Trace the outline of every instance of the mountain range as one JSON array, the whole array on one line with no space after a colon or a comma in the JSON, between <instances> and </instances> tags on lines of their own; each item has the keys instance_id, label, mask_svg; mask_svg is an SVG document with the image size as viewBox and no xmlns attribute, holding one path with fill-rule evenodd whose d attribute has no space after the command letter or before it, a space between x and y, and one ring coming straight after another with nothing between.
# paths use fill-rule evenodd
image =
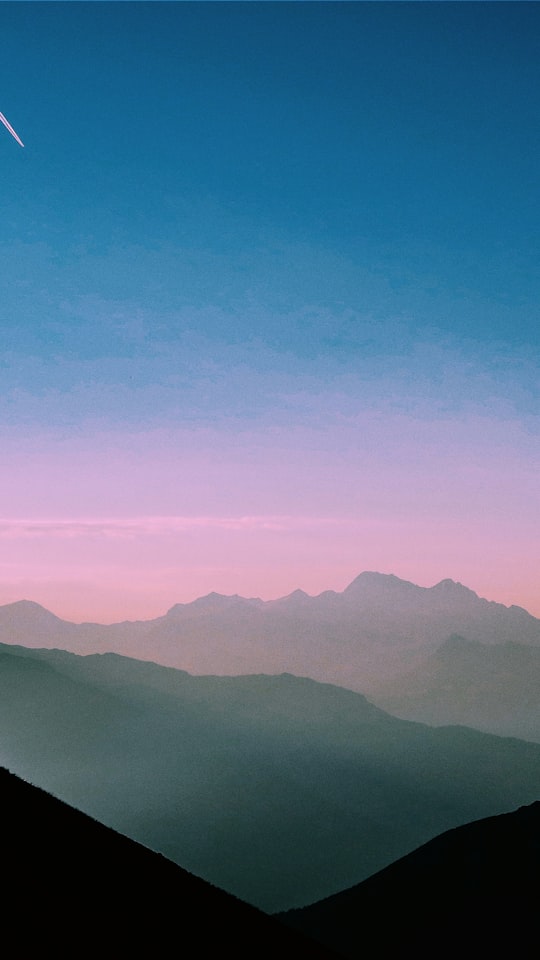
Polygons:
<instances>
[{"instance_id":1,"label":"mountain range","mask_svg":"<svg viewBox=\"0 0 540 960\"><path fill-rule=\"evenodd\" d=\"M487 601L462 585L447 579L430 588L422 588L393 576L366 572L357 577L341 594L329 590L313 598L299 590L274 602L212 593L193 602L173 606L164 616L151 620L111 624L69 623L29 600L0 606L0 641L35 648L59 648L82 654L113 652L200 674L229 675L286 672L338 685L367 695L371 701L403 718L436 724L459 723L494 733L540 741L540 621L521 608Z\"/></svg>"},{"instance_id":2,"label":"mountain range","mask_svg":"<svg viewBox=\"0 0 540 960\"><path fill-rule=\"evenodd\" d=\"M30 600L0 606L0 641L36 647L58 647L78 653L114 652L198 673L233 675L256 672L275 673L287 671L359 689L373 673L379 678L382 669L390 672L396 662L400 667L409 655L437 646L454 633L483 644L514 642L540 646L540 621L518 607L509 607L479 598L473 591L448 579L430 588L423 588L393 576L366 572L357 577L342 593L327 591L312 597L299 590L278 600L266 601L212 593L190 603L174 605L165 615L149 621L129 621L108 625L90 623L74 624L59 618Z\"/></svg>"},{"instance_id":3,"label":"mountain range","mask_svg":"<svg viewBox=\"0 0 540 960\"><path fill-rule=\"evenodd\" d=\"M111 827L163 854L193 873L266 910L276 911L304 905L357 883L444 830L536 800L540 792L540 745L455 727L434 728L392 717L353 691L291 675L227 677L200 676L112 654L80 656L57 650L34 650L12 645L0 646L0 763Z\"/></svg>"}]
</instances>

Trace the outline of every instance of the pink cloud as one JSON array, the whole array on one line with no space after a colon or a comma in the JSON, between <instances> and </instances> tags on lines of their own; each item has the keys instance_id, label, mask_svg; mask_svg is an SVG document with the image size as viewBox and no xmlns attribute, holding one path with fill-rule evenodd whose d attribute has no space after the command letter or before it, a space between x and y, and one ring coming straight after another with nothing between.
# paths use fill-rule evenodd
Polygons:
<instances>
[{"instance_id":1,"label":"pink cloud","mask_svg":"<svg viewBox=\"0 0 540 960\"><path fill-rule=\"evenodd\" d=\"M143 536L177 534L192 530L257 530L280 531L308 529L312 527L339 526L346 521L339 518L274 516L143 516L135 517L77 519L0 519L0 538L13 539L23 539L45 537L49 538L68 539L83 537L132 538Z\"/></svg>"}]
</instances>

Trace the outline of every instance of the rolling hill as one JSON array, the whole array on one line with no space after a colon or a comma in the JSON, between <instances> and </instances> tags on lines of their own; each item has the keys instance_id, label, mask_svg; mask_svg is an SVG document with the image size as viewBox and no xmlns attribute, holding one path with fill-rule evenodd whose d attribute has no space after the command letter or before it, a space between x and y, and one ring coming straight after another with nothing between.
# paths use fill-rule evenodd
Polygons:
<instances>
[{"instance_id":1,"label":"rolling hill","mask_svg":"<svg viewBox=\"0 0 540 960\"><path fill-rule=\"evenodd\" d=\"M540 791L540 745L487 735L462 727L431 728L391 717L354 692L294 676L193 677L184 672L111 654L82 657L60 651L36 651L5 644L0 650L0 762L120 832L160 852L192 872L266 910L278 910L313 902L367 877L447 828L534 801Z\"/></svg>"}]
</instances>

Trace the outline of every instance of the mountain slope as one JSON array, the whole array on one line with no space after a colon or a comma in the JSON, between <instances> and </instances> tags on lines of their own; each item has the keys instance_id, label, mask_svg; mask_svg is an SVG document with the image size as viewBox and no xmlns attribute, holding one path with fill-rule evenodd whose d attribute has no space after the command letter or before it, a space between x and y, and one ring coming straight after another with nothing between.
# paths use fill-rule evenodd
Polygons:
<instances>
[{"instance_id":1,"label":"mountain slope","mask_svg":"<svg viewBox=\"0 0 540 960\"><path fill-rule=\"evenodd\" d=\"M540 742L540 648L512 643L489 645L469 641L462 637L452 636L417 666L386 683L371 686L370 695L375 702L393 714L404 718L440 725L458 723L506 736L515 736Z\"/></svg>"},{"instance_id":2,"label":"mountain slope","mask_svg":"<svg viewBox=\"0 0 540 960\"><path fill-rule=\"evenodd\" d=\"M173 943L178 956L218 955L225 951L249 960L265 948L288 958L328 958L334 954L301 935L288 936L291 931L263 913L185 871L173 863L113 831L1 768L0 773L0 798L3 822L2 852L4 935L13 934L12 955L70 957L86 955L103 956L168 956Z\"/></svg>"},{"instance_id":3,"label":"mountain slope","mask_svg":"<svg viewBox=\"0 0 540 960\"><path fill-rule=\"evenodd\" d=\"M200 677L112 654L81 657L59 651L32 651L5 645L0 649L0 761L22 775L125 834L164 854L188 869L266 910L284 909L317 900L364 878L445 829L534 800L540 791L540 745L490 736L463 728L433 728L392 718L354 692L292 676Z\"/></svg>"},{"instance_id":4,"label":"mountain slope","mask_svg":"<svg viewBox=\"0 0 540 960\"><path fill-rule=\"evenodd\" d=\"M474 958L492 956L514 956L524 960L538 956L538 899L540 892L540 801L511 813L481 820L447 832L360 884L322 902L280 915L280 919L297 929L316 937L353 960L364 957L367 943L382 957L395 955L427 959L434 956Z\"/></svg>"}]
</instances>

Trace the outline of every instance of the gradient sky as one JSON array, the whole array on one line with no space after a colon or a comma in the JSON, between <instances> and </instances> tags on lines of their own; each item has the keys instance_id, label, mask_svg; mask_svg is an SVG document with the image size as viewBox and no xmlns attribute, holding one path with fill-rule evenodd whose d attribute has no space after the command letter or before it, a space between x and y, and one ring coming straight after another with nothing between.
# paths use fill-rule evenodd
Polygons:
<instances>
[{"instance_id":1,"label":"gradient sky","mask_svg":"<svg viewBox=\"0 0 540 960\"><path fill-rule=\"evenodd\" d=\"M425 586L451 576L492 600L519 604L540 616L538 474L540 5L534 3L14 3L0 3L2 48L0 108L25 143L24 149L1 127L0 313L0 603L28 597L71 619L147 618L211 590L270 598L294 590L341 589L365 568L395 574Z\"/></svg>"}]
</instances>

